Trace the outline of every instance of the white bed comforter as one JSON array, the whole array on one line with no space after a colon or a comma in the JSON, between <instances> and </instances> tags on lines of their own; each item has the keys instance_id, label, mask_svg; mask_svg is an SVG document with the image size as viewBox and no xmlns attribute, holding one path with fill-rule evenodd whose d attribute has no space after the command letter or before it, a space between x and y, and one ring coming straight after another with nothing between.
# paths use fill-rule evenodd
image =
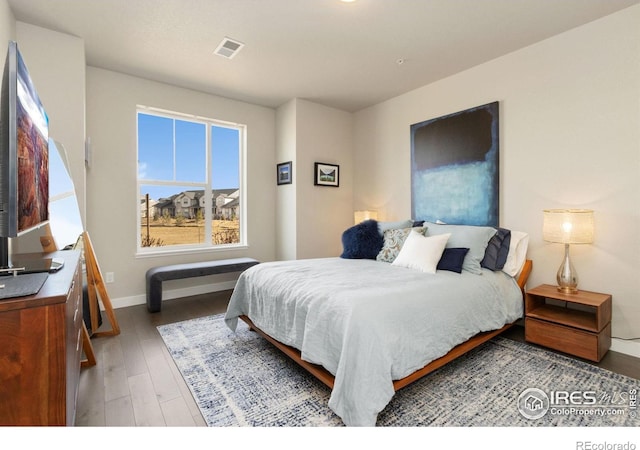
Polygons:
<instances>
[{"instance_id":1,"label":"white bed comforter","mask_svg":"<svg viewBox=\"0 0 640 450\"><path fill-rule=\"evenodd\" d=\"M324 258L293 261L262 263L242 272L231 297L225 319L228 326L235 331L239 315L246 315L262 330L277 340L300 350L304 360L323 366L336 377L328 406L349 426L374 426L378 415L394 395L393 380L402 378L421 368L479 332L497 329L520 318L523 311L522 294L515 280L503 272L484 270L482 275L439 271L434 275L371 260Z\"/></svg>"}]
</instances>

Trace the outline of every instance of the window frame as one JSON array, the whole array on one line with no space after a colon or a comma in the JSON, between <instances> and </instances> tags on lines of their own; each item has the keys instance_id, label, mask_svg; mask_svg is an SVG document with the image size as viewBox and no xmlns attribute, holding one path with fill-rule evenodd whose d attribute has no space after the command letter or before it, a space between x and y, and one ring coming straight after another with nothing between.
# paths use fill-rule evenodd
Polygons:
<instances>
[{"instance_id":1,"label":"window frame","mask_svg":"<svg viewBox=\"0 0 640 450\"><path fill-rule=\"evenodd\" d=\"M148 106L137 105L135 118L136 126L136 141L135 145L136 153L136 257L148 257L197 253L207 253L248 248L247 237L247 194L246 183L247 125L243 124L195 115L176 112ZM177 120L201 123L205 125L206 135L205 143L206 147L206 176L204 182L193 182L175 179L175 154L174 158L174 180L170 181L140 178L139 155L139 114L144 114ZM205 235L209 237L209 242L188 244L180 244L157 247L142 247L141 229L143 225L141 209L141 189L143 185L162 186L191 187L204 190L205 222ZM238 174L239 206L239 243L217 244L213 243L212 234L213 205L214 199L212 193L213 189L212 164L212 135L211 130L213 126L238 130ZM175 151L175 133L173 145Z\"/></svg>"}]
</instances>

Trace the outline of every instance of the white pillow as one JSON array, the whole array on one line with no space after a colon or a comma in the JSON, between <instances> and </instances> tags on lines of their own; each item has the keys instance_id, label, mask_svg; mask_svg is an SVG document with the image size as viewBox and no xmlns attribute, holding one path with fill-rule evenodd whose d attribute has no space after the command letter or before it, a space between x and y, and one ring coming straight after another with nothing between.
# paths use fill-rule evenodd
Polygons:
<instances>
[{"instance_id":1,"label":"white pillow","mask_svg":"<svg viewBox=\"0 0 640 450\"><path fill-rule=\"evenodd\" d=\"M511 234L509 250L505 265L502 270L506 273L513 277L516 277L523 267L526 257L529 239L529 235L526 233L512 230Z\"/></svg>"},{"instance_id":2,"label":"white pillow","mask_svg":"<svg viewBox=\"0 0 640 450\"><path fill-rule=\"evenodd\" d=\"M437 265L443 253L448 240L451 234L444 234L428 237L424 236L416 230L412 230L403 245L397 257L392 263L392 265L419 270L426 273L435 274Z\"/></svg>"}]
</instances>

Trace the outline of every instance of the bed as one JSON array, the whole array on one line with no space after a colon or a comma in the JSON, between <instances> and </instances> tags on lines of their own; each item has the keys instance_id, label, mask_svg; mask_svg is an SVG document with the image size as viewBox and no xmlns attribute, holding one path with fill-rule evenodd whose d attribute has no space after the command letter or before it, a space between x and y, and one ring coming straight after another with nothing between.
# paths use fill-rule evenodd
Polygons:
<instances>
[{"instance_id":1,"label":"bed","mask_svg":"<svg viewBox=\"0 0 640 450\"><path fill-rule=\"evenodd\" d=\"M378 414L391 400L396 391L447 363L507 329L523 315L523 290L531 269L531 261L523 260L515 274L479 267L475 270L436 270L432 273L395 263L401 255L395 254L392 263L378 259L337 257L262 263L252 267L241 274L231 297L225 317L227 325L234 331L240 319L332 389L328 406L349 426L374 426ZM458 249L460 241L449 233L447 246ZM415 231L412 226L404 241L406 249Z\"/></svg>"}]
</instances>

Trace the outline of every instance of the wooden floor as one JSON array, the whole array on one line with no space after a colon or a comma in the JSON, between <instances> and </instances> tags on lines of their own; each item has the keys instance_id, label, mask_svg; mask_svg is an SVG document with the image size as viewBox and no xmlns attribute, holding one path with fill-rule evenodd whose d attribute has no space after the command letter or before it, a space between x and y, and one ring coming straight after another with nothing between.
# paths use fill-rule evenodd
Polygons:
<instances>
[{"instance_id":1,"label":"wooden floor","mask_svg":"<svg viewBox=\"0 0 640 450\"><path fill-rule=\"evenodd\" d=\"M230 291L216 293L163 302L161 312L150 314L144 305L116 309L115 313L122 333L118 336L93 338L92 342L97 361L96 366L81 369L76 418L76 426L206 426L189 390L167 350L156 328L158 325L226 312ZM109 328L109 321L103 320L102 328Z\"/></svg>"},{"instance_id":2,"label":"wooden floor","mask_svg":"<svg viewBox=\"0 0 640 450\"><path fill-rule=\"evenodd\" d=\"M78 399L76 421L76 426L206 426L188 388L168 352L156 328L160 324L171 323L207 315L224 313L231 291L215 293L163 302L161 312L150 314L144 304L114 310L122 332L119 336L92 338L97 361L97 366L82 369ZM640 359L610 351L598 365L609 370L637 378L640 371ZM523 327L517 326L506 332L504 336L520 341L524 340ZM105 320L102 327L108 329L109 323Z\"/></svg>"}]
</instances>

